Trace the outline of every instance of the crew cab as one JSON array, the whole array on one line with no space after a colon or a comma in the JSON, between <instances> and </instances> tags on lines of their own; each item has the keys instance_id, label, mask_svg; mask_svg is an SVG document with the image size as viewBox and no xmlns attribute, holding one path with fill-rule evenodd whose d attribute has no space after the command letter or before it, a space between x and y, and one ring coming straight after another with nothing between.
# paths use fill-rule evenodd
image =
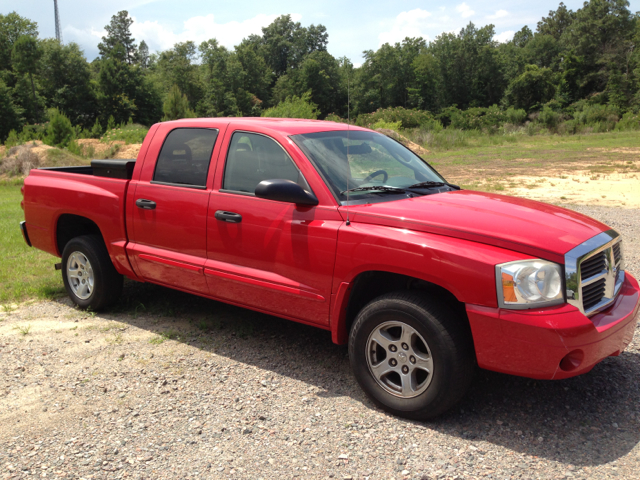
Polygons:
<instances>
[{"instance_id":1,"label":"crew cab","mask_svg":"<svg viewBox=\"0 0 640 480\"><path fill-rule=\"evenodd\" d=\"M639 313L639 283L625 270L621 235L600 222L559 207L518 198L465 190L447 182L433 167L398 142L371 130L325 121L254 118L206 118L165 122L151 126L136 160L94 160L90 166L33 169L24 181L22 230L26 243L61 258L62 280L71 299L80 307L101 310L116 302L123 288L123 277L157 284L329 330L334 343L347 344L352 368L361 387L380 406L399 416L422 419L440 414L460 400L469 387L475 367L539 379L562 379L587 372L607 356L619 355L631 341Z\"/></svg>"}]
</instances>

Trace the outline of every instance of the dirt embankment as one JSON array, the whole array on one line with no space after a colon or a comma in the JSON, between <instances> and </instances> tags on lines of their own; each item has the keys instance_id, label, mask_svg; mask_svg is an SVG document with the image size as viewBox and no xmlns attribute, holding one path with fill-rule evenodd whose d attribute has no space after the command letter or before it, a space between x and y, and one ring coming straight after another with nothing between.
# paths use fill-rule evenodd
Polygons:
<instances>
[{"instance_id":1,"label":"dirt embankment","mask_svg":"<svg viewBox=\"0 0 640 480\"><path fill-rule=\"evenodd\" d=\"M104 158L106 157L118 159L127 159L136 158L141 148L142 144L127 144L123 141L115 141L107 143L103 143L96 139L83 139L76 141L87 155L92 149L94 153L89 157L94 158ZM111 156L112 148L118 144L117 150Z\"/></svg>"},{"instance_id":2,"label":"dirt embankment","mask_svg":"<svg viewBox=\"0 0 640 480\"><path fill-rule=\"evenodd\" d=\"M4 145L0 151L0 176L6 176L11 177L27 175L32 168L83 165L89 164L91 159L102 158L129 159L137 157L142 144L127 144L123 141L118 141L103 143L96 139L82 139L77 141L83 155L75 155L64 149L60 149L46 145L39 141L29 142L23 145L15 146L7 150Z\"/></svg>"}]
</instances>

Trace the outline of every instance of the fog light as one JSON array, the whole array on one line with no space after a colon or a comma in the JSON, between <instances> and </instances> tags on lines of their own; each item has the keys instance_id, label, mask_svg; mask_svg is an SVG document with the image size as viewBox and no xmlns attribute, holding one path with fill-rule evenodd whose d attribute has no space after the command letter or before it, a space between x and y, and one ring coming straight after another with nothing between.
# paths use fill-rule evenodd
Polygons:
<instances>
[{"instance_id":1,"label":"fog light","mask_svg":"<svg viewBox=\"0 0 640 480\"><path fill-rule=\"evenodd\" d=\"M584 354L582 350L574 350L565 356L560 362L559 366L561 370L566 371L570 371L574 370L580 366L584 358Z\"/></svg>"}]
</instances>

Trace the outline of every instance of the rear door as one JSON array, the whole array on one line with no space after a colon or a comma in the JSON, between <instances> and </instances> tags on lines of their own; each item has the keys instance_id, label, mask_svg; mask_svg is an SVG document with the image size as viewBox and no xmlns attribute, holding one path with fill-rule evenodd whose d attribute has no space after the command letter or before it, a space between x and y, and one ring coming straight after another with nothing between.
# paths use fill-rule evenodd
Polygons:
<instances>
[{"instance_id":1,"label":"rear door","mask_svg":"<svg viewBox=\"0 0 640 480\"><path fill-rule=\"evenodd\" d=\"M273 138L256 132L237 130L228 132L225 140L226 160L224 166L221 155L208 213L208 259L204 265L211 296L260 310L318 325L328 325L332 278L336 252L337 232L342 222L336 206L322 200L328 195L320 195L321 203L316 206L300 206L290 203L269 200L255 197L255 188L260 181L268 179L286 179L294 181L310 191L314 190L284 147ZM315 183L316 194L323 187Z\"/></svg>"},{"instance_id":2,"label":"rear door","mask_svg":"<svg viewBox=\"0 0 640 480\"><path fill-rule=\"evenodd\" d=\"M184 290L204 294L208 291L203 269L206 258L206 234L207 210L215 163L219 149L219 138L224 129L224 124L216 128L175 127L173 123L161 126L155 138L164 138L164 142L156 142L147 154L139 180L133 183L133 200L128 205L131 211L133 230L130 234L130 242L127 249L137 274L146 280Z\"/></svg>"}]
</instances>

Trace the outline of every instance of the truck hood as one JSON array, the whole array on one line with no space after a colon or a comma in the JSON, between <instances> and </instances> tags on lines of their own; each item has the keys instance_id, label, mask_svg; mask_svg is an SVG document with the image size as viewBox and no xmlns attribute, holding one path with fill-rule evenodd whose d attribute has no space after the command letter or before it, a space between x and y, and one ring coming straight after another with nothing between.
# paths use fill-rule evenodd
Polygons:
<instances>
[{"instance_id":1,"label":"truck hood","mask_svg":"<svg viewBox=\"0 0 640 480\"><path fill-rule=\"evenodd\" d=\"M582 242L608 229L606 225L576 212L539 202L514 197L464 190L422 196L400 200L353 206L349 207L350 220L355 223L383 225L459 238L500 247L560 263L564 263L564 254ZM339 208L345 215L345 206Z\"/></svg>"}]
</instances>

